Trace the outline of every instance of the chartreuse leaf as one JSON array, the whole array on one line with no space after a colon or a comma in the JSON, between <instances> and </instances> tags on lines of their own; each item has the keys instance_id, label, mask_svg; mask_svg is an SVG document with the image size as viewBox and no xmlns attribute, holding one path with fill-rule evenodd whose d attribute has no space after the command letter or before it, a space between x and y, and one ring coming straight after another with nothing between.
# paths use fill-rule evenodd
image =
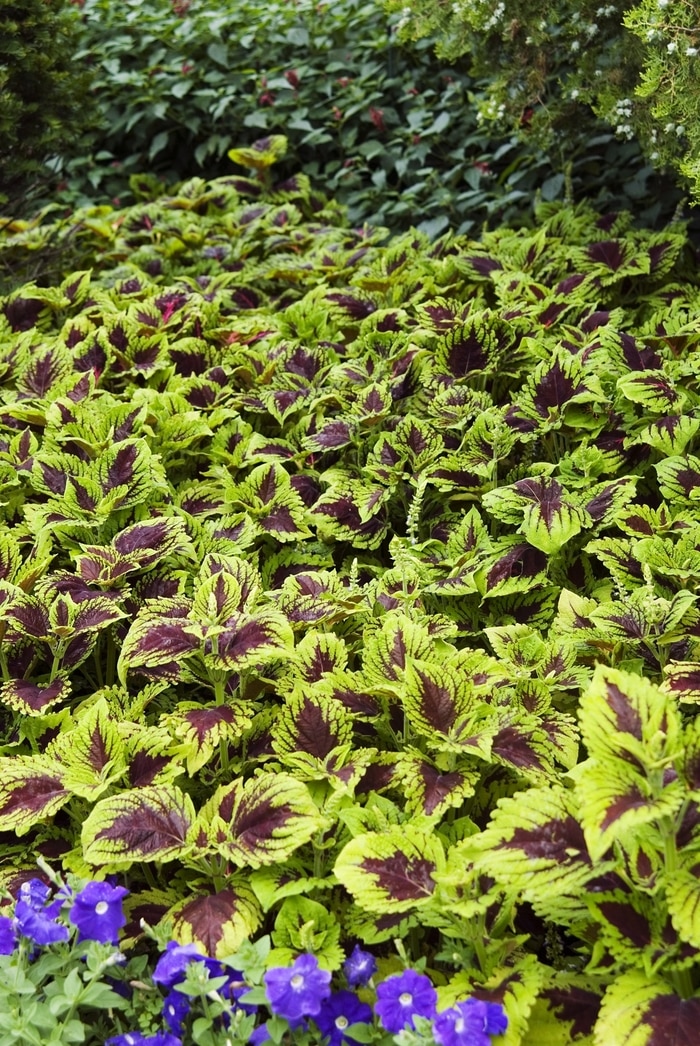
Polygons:
<instances>
[{"instance_id":1,"label":"chartreuse leaf","mask_svg":"<svg viewBox=\"0 0 700 1046\"><path fill-rule=\"evenodd\" d=\"M413 660L428 660L434 647L434 641L428 630L427 623L414 620L399 611L390 611L381 620L381 630L365 632L365 645L363 653L363 670L366 677L374 686L386 690L392 691L404 680L407 666Z\"/></svg>"},{"instance_id":2,"label":"chartreuse leaf","mask_svg":"<svg viewBox=\"0 0 700 1046\"><path fill-rule=\"evenodd\" d=\"M0 757L0 831L12 831L21 836L36 824L54 816L71 798L71 793L64 781L63 771L51 757L43 755Z\"/></svg>"},{"instance_id":3,"label":"chartreuse leaf","mask_svg":"<svg viewBox=\"0 0 700 1046\"><path fill-rule=\"evenodd\" d=\"M199 639L188 630L190 622L187 616L189 605L180 599L163 599L156 601L150 601L137 613L123 642L118 663L119 678L124 686L130 669L140 671L163 667L167 669L169 678L179 678L181 662L196 652L200 645Z\"/></svg>"},{"instance_id":4,"label":"chartreuse leaf","mask_svg":"<svg viewBox=\"0 0 700 1046\"><path fill-rule=\"evenodd\" d=\"M272 748L284 760L285 756L303 752L323 761L332 750L351 741L353 732L352 714L338 701L325 695L319 688L310 688L300 685L288 695L272 729Z\"/></svg>"},{"instance_id":5,"label":"chartreuse leaf","mask_svg":"<svg viewBox=\"0 0 700 1046\"><path fill-rule=\"evenodd\" d=\"M445 868L445 855L443 847L437 836L408 824L391 825L381 832L369 832L358 835L344 846L335 863L334 874L360 906L372 912L387 913L402 913L431 904L437 884L435 878Z\"/></svg>"},{"instance_id":6,"label":"chartreuse leaf","mask_svg":"<svg viewBox=\"0 0 700 1046\"><path fill-rule=\"evenodd\" d=\"M288 140L284 135L272 135L257 140L247 147L235 148L228 151L227 155L235 164L261 171L272 165L284 156L287 150Z\"/></svg>"},{"instance_id":7,"label":"chartreuse leaf","mask_svg":"<svg viewBox=\"0 0 700 1046\"><path fill-rule=\"evenodd\" d=\"M75 794L94 801L114 782L122 777L126 769L126 756L125 747L120 735L118 725L111 717L107 700L103 697L88 708L80 717L78 723L73 729L59 734L47 749L47 753L63 767L66 786Z\"/></svg>"},{"instance_id":8,"label":"chartreuse leaf","mask_svg":"<svg viewBox=\"0 0 700 1046\"><path fill-rule=\"evenodd\" d=\"M638 970L630 970L617 977L606 990L594 1034L594 1046L610 1046L617 1043L628 1046L695 1046L700 1024L700 997L682 998L671 989L668 982L659 977L648 976Z\"/></svg>"},{"instance_id":9,"label":"chartreuse leaf","mask_svg":"<svg viewBox=\"0 0 700 1046\"><path fill-rule=\"evenodd\" d=\"M99 800L83 824L81 840L86 860L95 865L110 864L129 865L138 861L164 861L184 858L192 849L194 836L195 812L192 799L174 785L154 785L133 789Z\"/></svg>"},{"instance_id":10,"label":"chartreuse leaf","mask_svg":"<svg viewBox=\"0 0 700 1046\"><path fill-rule=\"evenodd\" d=\"M462 750L488 759L491 748L491 739L498 729L496 710L485 703L481 697L473 693L469 673L450 664L436 665L431 662L415 661L407 664L405 686L401 700L407 717L414 730L431 741L436 748L446 741Z\"/></svg>"},{"instance_id":11,"label":"chartreuse leaf","mask_svg":"<svg viewBox=\"0 0 700 1046\"><path fill-rule=\"evenodd\" d=\"M15 711L27 716L43 716L56 705L66 700L71 692L71 685L68 679L57 676L51 683L35 683L22 679L14 679L2 684L0 688L0 700Z\"/></svg>"},{"instance_id":12,"label":"chartreuse leaf","mask_svg":"<svg viewBox=\"0 0 700 1046\"><path fill-rule=\"evenodd\" d=\"M483 506L499 518L504 518L506 507L508 518L515 514L521 520L519 530L533 547L547 554L555 553L565 544L580 532L583 527L591 524L591 518L575 496L566 492L562 485L551 477L541 476L519 480L508 487L501 487L485 493L482 499Z\"/></svg>"},{"instance_id":13,"label":"chartreuse leaf","mask_svg":"<svg viewBox=\"0 0 700 1046\"><path fill-rule=\"evenodd\" d=\"M541 990L529 1016L527 1029L521 1041L521 1046L594 1046L593 1033L600 1009L601 995L599 986L593 978L557 970Z\"/></svg>"},{"instance_id":14,"label":"chartreuse leaf","mask_svg":"<svg viewBox=\"0 0 700 1046\"><path fill-rule=\"evenodd\" d=\"M304 897L294 896L284 900L277 915L272 936L274 947L270 954L270 965L291 966L299 954L310 953L315 955L321 967L332 971L339 967L345 954L340 944L341 924L321 903Z\"/></svg>"},{"instance_id":15,"label":"chartreuse leaf","mask_svg":"<svg viewBox=\"0 0 700 1046\"><path fill-rule=\"evenodd\" d=\"M671 456L654 465L657 474L661 495L671 503L677 502L682 505L700 499L700 458L691 454Z\"/></svg>"},{"instance_id":16,"label":"chartreuse leaf","mask_svg":"<svg viewBox=\"0 0 700 1046\"><path fill-rule=\"evenodd\" d=\"M185 898L169 909L163 921L172 923L173 938L181 944L193 943L201 945L206 955L223 958L236 952L242 943L254 935L262 920L262 912L253 892L243 876L234 876L229 878L227 885L224 889L211 893L199 893Z\"/></svg>"},{"instance_id":17,"label":"chartreuse leaf","mask_svg":"<svg viewBox=\"0 0 700 1046\"><path fill-rule=\"evenodd\" d=\"M431 760L418 751L409 747L403 749L396 762L397 777L406 798L406 807L410 812L439 819L448 809L460 806L466 797L473 795L481 774L475 769L442 770Z\"/></svg>"},{"instance_id":18,"label":"chartreuse leaf","mask_svg":"<svg viewBox=\"0 0 700 1046\"><path fill-rule=\"evenodd\" d=\"M700 854L696 851L690 850L679 855L677 864L671 873L664 876L664 882L668 911L677 935L696 949L700 949Z\"/></svg>"},{"instance_id":19,"label":"chartreuse leaf","mask_svg":"<svg viewBox=\"0 0 700 1046\"><path fill-rule=\"evenodd\" d=\"M285 860L299 847L308 841L323 822L306 786L287 773L263 773L247 781L239 779L218 788L201 812L199 821L208 833L210 846L237 866L252 868Z\"/></svg>"},{"instance_id":20,"label":"chartreuse leaf","mask_svg":"<svg viewBox=\"0 0 700 1046\"><path fill-rule=\"evenodd\" d=\"M215 705L198 702L179 702L175 707L174 711L161 719L162 725L168 728L179 743L176 750L178 756L186 759L187 773L192 777L207 763L221 742L230 743L235 742L251 725L252 719L246 707L239 704L233 705L225 704Z\"/></svg>"},{"instance_id":21,"label":"chartreuse leaf","mask_svg":"<svg viewBox=\"0 0 700 1046\"><path fill-rule=\"evenodd\" d=\"M327 889L332 885L328 879L308 876L306 867L303 861L291 857L282 864L264 866L246 873L247 878L263 910L267 912L284 898L301 894L309 894L318 889Z\"/></svg>"},{"instance_id":22,"label":"chartreuse leaf","mask_svg":"<svg viewBox=\"0 0 700 1046\"><path fill-rule=\"evenodd\" d=\"M567 921L569 909L580 910L579 896L587 882L613 865L593 865L578 817L576 798L573 791L560 785L534 788L500 800L485 831L459 845L468 854L472 854L477 868L494 878L504 889L516 891L545 917Z\"/></svg>"},{"instance_id":23,"label":"chartreuse leaf","mask_svg":"<svg viewBox=\"0 0 700 1046\"><path fill-rule=\"evenodd\" d=\"M666 762L681 754L680 717L674 701L659 688L643 678L604 666L598 666L590 686L581 699L580 708L581 731L590 756L602 759L617 758L629 765L654 768L659 760Z\"/></svg>"},{"instance_id":24,"label":"chartreuse leaf","mask_svg":"<svg viewBox=\"0 0 700 1046\"><path fill-rule=\"evenodd\" d=\"M599 665L591 685L580 702L581 730L590 758L572 770L571 775L575 780L581 820L589 850L594 858L600 858L616 838L620 838L628 830L676 813L683 802L683 785L677 778L664 782L663 769L682 755L682 740L680 717L673 698L643 678Z\"/></svg>"}]
</instances>

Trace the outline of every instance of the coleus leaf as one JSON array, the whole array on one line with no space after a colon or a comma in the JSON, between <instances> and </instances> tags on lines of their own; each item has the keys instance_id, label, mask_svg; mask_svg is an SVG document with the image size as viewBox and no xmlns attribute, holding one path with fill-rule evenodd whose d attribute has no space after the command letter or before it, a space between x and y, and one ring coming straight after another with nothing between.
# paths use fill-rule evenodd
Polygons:
<instances>
[{"instance_id":1,"label":"coleus leaf","mask_svg":"<svg viewBox=\"0 0 700 1046\"><path fill-rule=\"evenodd\" d=\"M53 817L71 798L71 793L65 784L62 771L50 757L40 755L0 758L0 831L12 831L21 836L36 824Z\"/></svg>"},{"instance_id":2,"label":"coleus leaf","mask_svg":"<svg viewBox=\"0 0 700 1046\"><path fill-rule=\"evenodd\" d=\"M123 643L118 663L119 678L124 686L128 670L149 670L163 666L167 668L174 679L179 675L181 662L199 649L199 639L186 630L190 623L187 615L189 604L180 599L160 599L158 603L144 606L133 621Z\"/></svg>"},{"instance_id":3,"label":"coleus leaf","mask_svg":"<svg viewBox=\"0 0 700 1046\"><path fill-rule=\"evenodd\" d=\"M681 953L692 954L691 950L679 940L669 920L669 915L661 897L657 895L653 900L638 890L630 891L620 889L606 892L594 892L587 897L588 906L595 919L599 938L614 959L627 966L644 965L649 968L662 959L673 961L683 957Z\"/></svg>"},{"instance_id":4,"label":"coleus leaf","mask_svg":"<svg viewBox=\"0 0 700 1046\"><path fill-rule=\"evenodd\" d=\"M163 718L162 722L179 742L178 755L186 757L187 772L191 777L207 763L221 742L234 742L251 726L251 717L246 708L240 705L208 705L197 702L179 702L172 713Z\"/></svg>"},{"instance_id":5,"label":"coleus leaf","mask_svg":"<svg viewBox=\"0 0 700 1046\"><path fill-rule=\"evenodd\" d=\"M485 493L482 499L485 508L499 518L503 518L503 512L507 507L509 518L512 511L517 511L523 520L518 529L532 546L548 554L555 553L590 521L588 514L572 495L568 494L556 480L543 476L523 479L507 487L501 487Z\"/></svg>"},{"instance_id":6,"label":"coleus leaf","mask_svg":"<svg viewBox=\"0 0 700 1046\"><path fill-rule=\"evenodd\" d=\"M381 630L366 631L363 658L363 671L366 678L376 687L392 689L403 682L408 664L415 660L429 660L434 647L434 641L429 633L426 625L410 618L403 613L394 611L386 614L381 620Z\"/></svg>"},{"instance_id":7,"label":"coleus leaf","mask_svg":"<svg viewBox=\"0 0 700 1046\"><path fill-rule=\"evenodd\" d=\"M262 915L259 904L252 889L240 876L235 876L227 887L214 893L201 893L185 898L169 909L163 921L172 924L172 936L180 944L199 944L206 955L221 958L234 954L244 942L253 936L261 923Z\"/></svg>"},{"instance_id":8,"label":"coleus leaf","mask_svg":"<svg viewBox=\"0 0 700 1046\"><path fill-rule=\"evenodd\" d=\"M700 999L694 996L684 999L673 992L665 979L634 970L630 970L619 975L606 990L595 1030L595 1046L606 1046L612 1042L638 1043L643 1046L694 1046L700 1014Z\"/></svg>"},{"instance_id":9,"label":"coleus leaf","mask_svg":"<svg viewBox=\"0 0 700 1046\"><path fill-rule=\"evenodd\" d=\"M445 856L442 844L437 836L420 830L410 823L389 826L381 833L371 832L358 835L344 846L335 862L334 873L359 906L372 912L392 914L407 912L431 904L437 884L435 878L445 867Z\"/></svg>"},{"instance_id":10,"label":"coleus leaf","mask_svg":"<svg viewBox=\"0 0 700 1046\"><path fill-rule=\"evenodd\" d=\"M322 823L318 811L305 785L286 773L262 773L246 782L241 779L219 787L200 815L200 822L208 831L211 846L237 866L254 868L284 860L311 837Z\"/></svg>"},{"instance_id":11,"label":"coleus leaf","mask_svg":"<svg viewBox=\"0 0 700 1046\"><path fill-rule=\"evenodd\" d=\"M8 681L0 686L0 700L15 711L31 716L41 716L46 714L51 708L67 699L71 692L71 684L69 680L58 675L51 683L36 683L23 679L16 679Z\"/></svg>"},{"instance_id":12,"label":"coleus leaf","mask_svg":"<svg viewBox=\"0 0 700 1046\"><path fill-rule=\"evenodd\" d=\"M407 747L399 755L396 765L397 780L401 782L401 787L405 797L407 811L439 820L449 808L460 807L464 799L474 794L475 788L481 776L479 770L471 769L440 770L433 761L428 759L420 752Z\"/></svg>"},{"instance_id":13,"label":"coleus leaf","mask_svg":"<svg viewBox=\"0 0 700 1046\"><path fill-rule=\"evenodd\" d=\"M483 556L482 565L474 573L474 578L477 589L484 598L489 598L530 591L547 583L547 555L527 542L514 537L500 539L493 544L493 548Z\"/></svg>"},{"instance_id":14,"label":"coleus leaf","mask_svg":"<svg viewBox=\"0 0 700 1046\"><path fill-rule=\"evenodd\" d=\"M311 630L301 638L295 649L296 662L294 668L294 676L302 679L307 683L314 683L319 681L329 673L345 669L348 659L347 647L344 639L334 633Z\"/></svg>"},{"instance_id":15,"label":"coleus leaf","mask_svg":"<svg viewBox=\"0 0 700 1046\"><path fill-rule=\"evenodd\" d=\"M286 616L273 607L261 607L253 614L235 614L228 618L220 633L214 638L205 640L203 649L205 661L214 667L239 671L246 667L262 663L291 654L294 644L292 628Z\"/></svg>"},{"instance_id":16,"label":"coleus leaf","mask_svg":"<svg viewBox=\"0 0 700 1046\"><path fill-rule=\"evenodd\" d=\"M662 496L670 502L677 501L681 503L700 499L700 458L692 455L676 455L667 458L653 466L656 470L660 489Z\"/></svg>"},{"instance_id":17,"label":"coleus leaf","mask_svg":"<svg viewBox=\"0 0 700 1046\"><path fill-rule=\"evenodd\" d=\"M94 801L112 784L122 777L127 767L125 746L120 736L118 725L111 716L106 698L102 697L82 714L77 725L68 731L60 733L47 748L47 754L56 760L63 769L66 786L75 794Z\"/></svg>"},{"instance_id":18,"label":"coleus leaf","mask_svg":"<svg viewBox=\"0 0 700 1046\"><path fill-rule=\"evenodd\" d=\"M339 943L341 927L336 918L320 903L305 897L291 896L284 900L277 915L272 936L274 947L267 961L272 964L289 965L303 952L310 952L316 957L321 968L335 970L339 968L345 954Z\"/></svg>"},{"instance_id":19,"label":"coleus leaf","mask_svg":"<svg viewBox=\"0 0 700 1046\"><path fill-rule=\"evenodd\" d=\"M661 371L644 371L640 373L632 373L625 375L618 379L616 388L626 399L642 405L649 414L667 415L682 405L682 399L679 404L679 394L674 385L672 379Z\"/></svg>"},{"instance_id":20,"label":"coleus leaf","mask_svg":"<svg viewBox=\"0 0 700 1046\"><path fill-rule=\"evenodd\" d=\"M499 800L485 831L460 845L468 860L470 854L478 870L491 876L506 890L515 890L546 918L568 919L566 912L571 907L580 908L579 898L587 883L613 865L593 864L579 820L575 797L571 791L558 784L550 787L531 788L512 797Z\"/></svg>"},{"instance_id":21,"label":"coleus leaf","mask_svg":"<svg viewBox=\"0 0 700 1046\"><path fill-rule=\"evenodd\" d=\"M334 749L351 741L353 733L352 717L340 702L326 696L316 688L312 689L300 687L288 695L272 729L273 748L283 761L287 755L303 752L323 761Z\"/></svg>"},{"instance_id":22,"label":"coleus leaf","mask_svg":"<svg viewBox=\"0 0 700 1046\"><path fill-rule=\"evenodd\" d=\"M128 865L140 861L163 861L181 859L193 850L195 811L191 798L174 785L154 785L133 789L99 800L83 824L81 839L85 859L93 865Z\"/></svg>"}]
</instances>

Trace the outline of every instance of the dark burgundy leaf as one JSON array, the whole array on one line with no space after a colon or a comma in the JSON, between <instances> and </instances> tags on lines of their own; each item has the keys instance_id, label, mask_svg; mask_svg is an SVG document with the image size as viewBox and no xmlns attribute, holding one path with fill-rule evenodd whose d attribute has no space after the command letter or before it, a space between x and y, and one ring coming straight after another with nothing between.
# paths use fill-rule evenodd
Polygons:
<instances>
[{"instance_id":1,"label":"dark burgundy leaf","mask_svg":"<svg viewBox=\"0 0 700 1046\"><path fill-rule=\"evenodd\" d=\"M30 779L24 781L18 785L13 783L12 788L0 800L0 816L6 817L14 813L23 811L29 814L39 812L55 799L61 796L67 796L68 792L59 776L44 772L37 771Z\"/></svg>"},{"instance_id":2,"label":"dark burgundy leaf","mask_svg":"<svg viewBox=\"0 0 700 1046\"><path fill-rule=\"evenodd\" d=\"M20 701L30 712L39 713L58 699L63 696L65 688L65 680L58 678L51 683L44 685L37 685L22 679L14 680L6 686L11 690L13 706Z\"/></svg>"},{"instance_id":3,"label":"dark burgundy leaf","mask_svg":"<svg viewBox=\"0 0 700 1046\"><path fill-rule=\"evenodd\" d=\"M233 709L223 705L215 708L203 708L199 710L191 710L186 713L183 718L195 732L199 745L205 740L207 735L221 723L230 724L234 723L236 718Z\"/></svg>"},{"instance_id":4,"label":"dark burgundy leaf","mask_svg":"<svg viewBox=\"0 0 700 1046\"><path fill-rule=\"evenodd\" d=\"M700 998L694 997L685 1000L674 994L656 995L648 1002L642 1023L650 1029L649 1036L645 1041L650 1046L697 1046L700 1023Z\"/></svg>"},{"instance_id":5,"label":"dark burgundy leaf","mask_svg":"<svg viewBox=\"0 0 700 1046\"><path fill-rule=\"evenodd\" d=\"M176 919L177 925L185 921L191 929L192 937L204 946L205 953L210 956L216 955L216 949L223 936L225 924L234 917L237 907L237 896L233 890L225 889L215 894L199 896L178 909Z\"/></svg>"},{"instance_id":6,"label":"dark burgundy leaf","mask_svg":"<svg viewBox=\"0 0 700 1046\"><path fill-rule=\"evenodd\" d=\"M441 773L429 763L422 761L419 770L423 783L424 790L423 809L426 815L431 814L436 807L457 788L461 785L464 779L462 774L457 772Z\"/></svg>"},{"instance_id":7,"label":"dark burgundy leaf","mask_svg":"<svg viewBox=\"0 0 700 1046\"><path fill-rule=\"evenodd\" d=\"M583 388L582 384L577 385L564 371L559 361L555 361L537 384L533 397L533 402L536 410L544 418L548 418L551 409L559 409L570 400L572 396L580 392Z\"/></svg>"},{"instance_id":8,"label":"dark burgundy leaf","mask_svg":"<svg viewBox=\"0 0 700 1046\"><path fill-rule=\"evenodd\" d=\"M405 901L410 900L421 901L433 894L435 883L431 873L436 869L432 862L423 858L412 858L400 851L388 858L366 858L357 866L375 877L377 885L396 901Z\"/></svg>"},{"instance_id":9,"label":"dark burgundy leaf","mask_svg":"<svg viewBox=\"0 0 700 1046\"><path fill-rule=\"evenodd\" d=\"M113 820L95 833L95 842L111 842L115 844L115 859L121 854L131 856L136 853L144 856L182 846L186 839L190 823L183 810L170 805L168 798L151 794L141 802L133 802L124 813L116 816Z\"/></svg>"},{"instance_id":10,"label":"dark burgundy leaf","mask_svg":"<svg viewBox=\"0 0 700 1046\"><path fill-rule=\"evenodd\" d=\"M630 905L620 901L599 901L597 907L606 920L624 937L628 939L635 947L643 949L652 943L652 930L647 919Z\"/></svg>"},{"instance_id":11,"label":"dark burgundy leaf","mask_svg":"<svg viewBox=\"0 0 700 1046\"><path fill-rule=\"evenodd\" d=\"M16 297L11 301L5 303L3 307L4 314L11 327L13 332L27 331L36 325L39 316L44 306L40 300L30 298Z\"/></svg>"},{"instance_id":12,"label":"dark burgundy leaf","mask_svg":"<svg viewBox=\"0 0 700 1046\"><path fill-rule=\"evenodd\" d=\"M608 705L616 716L617 728L622 732L629 733L640 741L642 740L642 723L640 715L634 707L628 695L616 685L608 680L605 685Z\"/></svg>"},{"instance_id":13,"label":"dark burgundy leaf","mask_svg":"<svg viewBox=\"0 0 700 1046\"><path fill-rule=\"evenodd\" d=\"M575 1039L592 1034L600 1008L601 999L599 994L576 987L545 989L542 993L543 997L548 1001L551 1009L562 1022L571 1025L571 1038Z\"/></svg>"},{"instance_id":14,"label":"dark burgundy leaf","mask_svg":"<svg viewBox=\"0 0 700 1046\"><path fill-rule=\"evenodd\" d=\"M68 474L61 469L57 467L52 466L40 461L39 465L44 483L51 492L57 494L64 494L68 478Z\"/></svg>"},{"instance_id":15,"label":"dark burgundy leaf","mask_svg":"<svg viewBox=\"0 0 700 1046\"><path fill-rule=\"evenodd\" d=\"M129 765L129 782L132 787L143 787L152 784L157 775L170 761L169 756L159 755L152 755L139 750L132 758Z\"/></svg>"},{"instance_id":16,"label":"dark burgundy leaf","mask_svg":"<svg viewBox=\"0 0 700 1046\"><path fill-rule=\"evenodd\" d=\"M443 732L448 732L455 722L457 714L455 700L450 688L441 686L426 673L416 668L415 675L419 683L420 714L434 729Z\"/></svg>"},{"instance_id":17,"label":"dark burgundy leaf","mask_svg":"<svg viewBox=\"0 0 700 1046\"><path fill-rule=\"evenodd\" d=\"M533 748L527 736L520 731L517 725L510 725L501 729L493 739L492 752L508 763L518 768L527 769L544 769L541 758Z\"/></svg>"},{"instance_id":18,"label":"dark burgundy leaf","mask_svg":"<svg viewBox=\"0 0 700 1046\"><path fill-rule=\"evenodd\" d=\"M320 759L325 758L338 743L338 738L319 705L310 699L306 698L295 719L294 729L296 734L295 741L296 748Z\"/></svg>"},{"instance_id":19,"label":"dark burgundy leaf","mask_svg":"<svg viewBox=\"0 0 700 1046\"><path fill-rule=\"evenodd\" d=\"M532 577L545 570L547 562L546 554L524 542L513 547L492 566L487 575L487 591L511 577Z\"/></svg>"},{"instance_id":20,"label":"dark burgundy leaf","mask_svg":"<svg viewBox=\"0 0 700 1046\"><path fill-rule=\"evenodd\" d=\"M138 457L138 445L133 442L119 449L113 461L108 468L106 476L102 486L105 493L121 485L127 485L133 479L134 465Z\"/></svg>"},{"instance_id":21,"label":"dark burgundy leaf","mask_svg":"<svg viewBox=\"0 0 700 1046\"><path fill-rule=\"evenodd\" d=\"M591 864L582 829L577 820L573 816L568 816L554 819L543 825L532 828L517 828L510 839L506 840L499 845L505 849L516 848L523 851L526 855L534 860L543 859L565 865L577 863Z\"/></svg>"},{"instance_id":22,"label":"dark burgundy leaf","mask_svg":"<svg viewBox=\"0 0 700 1046\"><path fill-rule=\"evenodd\" d=\"M599 262L614 271L618 270L625 262L625 253L623 244L619 241L615 240L609 240L590 244L587 249L587 254L592 261Z\"/></svg>"}]
</instances>

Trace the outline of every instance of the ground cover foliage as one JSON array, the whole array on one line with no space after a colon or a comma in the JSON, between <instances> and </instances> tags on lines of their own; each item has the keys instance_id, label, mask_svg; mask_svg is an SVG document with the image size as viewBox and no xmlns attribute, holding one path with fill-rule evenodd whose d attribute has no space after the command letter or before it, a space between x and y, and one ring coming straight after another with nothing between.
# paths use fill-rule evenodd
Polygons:
<instances>
[{"instance_id":1,"label":"ground cover foliage","mask_svg":"<svg viewBox=\"0 0 700 1046\"><path fill-rule=\"evenodd\" d=\"M187 184L127 209L93 208L76 214L73 237L94 263L48 286L25 284L0 299L2 513L0 834L5 884L34 873L36 852L82 877L113 874L130 889L127 932L136 940L141 917L220 958L267 931L277 967L308 951L334 972L357 940L389 964L398 937L412 958L423 957L446 1006L467 995L503 1004L509 1020L503 1043L692 1044L698 1017L699 722L693 711L700 695L699 527L697 256L681 223L656 231L633 228L631 215L541 203L535 230L497 229L476 240L411 232L384 243L379 233L349 227L342 212L298 176L277 183L272 172L286 142L273 137L231 154L249 173ZM16 221L2 233L1 253L39 254L51 227Z\"/></svg>"}]
</instances>

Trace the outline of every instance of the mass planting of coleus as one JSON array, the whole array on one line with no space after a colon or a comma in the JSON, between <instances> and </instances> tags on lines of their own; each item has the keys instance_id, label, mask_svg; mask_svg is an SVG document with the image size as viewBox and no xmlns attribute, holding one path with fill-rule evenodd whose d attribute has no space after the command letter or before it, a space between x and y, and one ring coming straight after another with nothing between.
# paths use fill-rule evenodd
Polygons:
<instances>
[{"instance_id":1,"label":"mass planting of coleus","mask_svg":"<svg viewBox=\"0 0 700 1046\"><path fill-rule=\"evenodd\" d=\"M78 211L70 236L95 262L52 286L24 285L0 299L0 635L0 826L5 884L34 873L36 855L87 879L111 875L127 886L128 940L138 940L142 920L220 960L268 932L271 967L284 969L306 954L334 974L357 942L390 963L400 939L410 961L423 957L445 1007L471 996L506 1008L505 1045L692 1046L700 1013L700 630L700 385L697 254L680 224L656 232L635 228L630 215L543 204L535 229L500 229L475 239L413 233L385 242L380 232L354 228L301 177L276 184L272 166L285 140L266 139L231 156L249 172L208 182L197 179L131 208ZM0 246L16 256L51 245L50 224L11 223Z\"/></svg>"}]
</instances>

